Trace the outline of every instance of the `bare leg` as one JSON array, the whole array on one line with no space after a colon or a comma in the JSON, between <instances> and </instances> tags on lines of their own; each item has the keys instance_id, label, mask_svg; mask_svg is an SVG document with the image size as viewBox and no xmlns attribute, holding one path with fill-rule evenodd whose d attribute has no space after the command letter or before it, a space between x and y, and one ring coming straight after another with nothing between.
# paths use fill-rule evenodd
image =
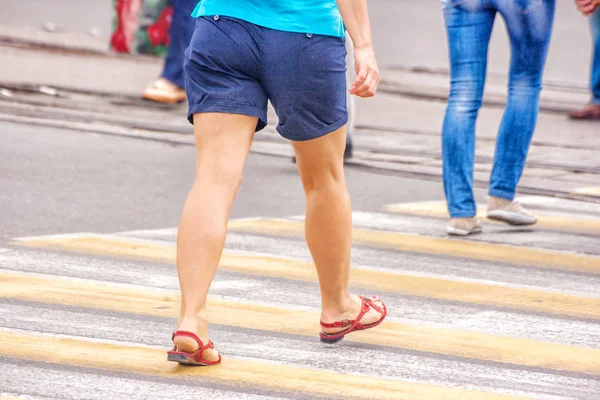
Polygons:
<instances>
[{"instance_id":1,"label":"bare leg","mask_svg":"<svg viewBox=\"0 0 600 400\"><path fill-rule=\"evenodd\" d=\"M348 291L352 237L352 218L351 205L345 182L343 166L343 158L346 136L346 128L345 127L318 139L302 142L292 142L296 153L298 166L306 196L306 239L317 269L320 284L322 300L322 321L329 322L344 319L354 319L361 310L361 300L356 296L350 295ZM371 309L362 319L363 324L369 324L378 320L382 315ZM332 330L323 330L328 334Z\"/></svg>"},{"instance_id":2,"label":"bare leg","mask_svg":"<svg viewBox=\"0 0 600 400\"><path fill-rule=\"evenodd\" d=\"M249 116L215 113L194 114L195 136L197 156L196 179L185 204L180 221L177 244L177 266L182 295L178 329L195 333L200 337L204 344L208 343L208 321L206 309L206 300L209 288L216 272L225 241L227 222L232 204L242 177L243 167L250 149L257 119ZM186 337L177 337L174 342L178 349L188 352L194 352L198 347L195 341ZM213 349L205 351L204 358L211 361L218 359L218 353Z\"/></svg>"}]
</instances>

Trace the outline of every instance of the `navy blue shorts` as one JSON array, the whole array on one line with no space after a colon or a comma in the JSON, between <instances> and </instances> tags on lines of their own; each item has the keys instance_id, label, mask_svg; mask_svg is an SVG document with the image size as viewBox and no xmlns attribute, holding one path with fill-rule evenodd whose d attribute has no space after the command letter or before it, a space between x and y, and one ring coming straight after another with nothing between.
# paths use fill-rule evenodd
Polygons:
<instances>
[{"instance_id":1,"label":"navy blue shorts","mask_svg":"<svg viewBox=\"0 0 600 400\"><path fill-rule=\"evenodd\" d=\"M277 130L285 138L295 141L310 140L330 133L344 126L348 119L346 100L346 58L345 38L287 32L269 29L235 18L221 16L199 17L190 45L186 51L185 68L185 81L189 105L188 120L193 124L193 113L218 112L258 117L257 132L267 125L267 104L270 99L279 119Z\"/></svg>"}]
</instances>

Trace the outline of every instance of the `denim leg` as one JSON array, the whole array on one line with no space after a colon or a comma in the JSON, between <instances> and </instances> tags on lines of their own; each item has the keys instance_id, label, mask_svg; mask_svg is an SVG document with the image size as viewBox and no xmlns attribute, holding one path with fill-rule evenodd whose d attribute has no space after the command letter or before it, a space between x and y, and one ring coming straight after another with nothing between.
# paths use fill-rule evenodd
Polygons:
<instances>
[{"instance_id":1,"label":"denim leg","mask_svg":"<svg viewBox=\"0 0 600 400\"><path fill-rule=\"evenodd\" d=\"M473 176L475 148L475 127L477 115L481 105L487 65L487 52L496 12L492 10L465 10L457 6L448 5L444 6L444 16L447 33L450 62L451 87L442 132L443 184L451 218L464 217L472 217L476 215L476 205L473 193Z\"/></svg>"},{"instance_id":2,"label":"denim leg","mask_svg":"<svg viewBox=\"0 0 600 400\"><path fill-rule=\"evenodd\" d=\"M593 42L594 44L594 52L592 62L590 86L591 86L592 99L592 103L596 104L600 104L600 8L598 8L590 18L590 22Z\"/></svg>"},{"instance_id":3,"label":"denim leg","mask_svg":"<svg viewBox=\"0 0 600 400\"><path fill-rule=\"evenodd\" d=\"M169 45L166 58L165 59L163 72L161 76L181 88L184 88L184 71L183 67L185 50L189 43L194 31L195 19L190 16L198 2L197 0L173 0L173 14L172 21L169 33Z\"/></svg>"},{"instance_id":4,"label":"denim leg","mask_svg":"<svg viewBox=\"0 0 600 400\"><path fill-rule=\"evenodd\" d=\"M512 52L507 103L497 138L495 155L489 190L489 195L510 200L514 199L516 188L523 172L531 140L534 132L538 114L542 76L548 50L553 23L555 7L554 0L547 0L536 10L528 12L513 8L498 8L505 20L510 39Z\"/></svg>"}]
</instances>

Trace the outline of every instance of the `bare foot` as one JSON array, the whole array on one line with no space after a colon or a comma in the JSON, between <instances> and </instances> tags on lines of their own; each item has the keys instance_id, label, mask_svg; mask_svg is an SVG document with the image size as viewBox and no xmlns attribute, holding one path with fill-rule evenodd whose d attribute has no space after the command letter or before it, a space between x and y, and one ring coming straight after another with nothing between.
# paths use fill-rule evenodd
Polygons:
<instances>
[{"instance_id":1,"label":"bare foot","mask_svg":"<svg viewBox=\"0 0 600 400\"><path fill-rule=\"evenodd\" d=\"M180 318L178 326L178 331L186 331L194 333L199 337L205 347L210 341L208 334L208 322L206 318L203 318ZM189 353L193 353L199 349L199 345L194 339L183 336L176 336L173 341L177 350ZM201 358L210 362L215 362L219 360L219 354L217 350L213 348L210 348L205 350Z\"/></svg>"},{"instance_id":2,"label":"bare foot","mask_svg":"<svg viewBox=\"0 0 600 400\"><path fill-rule=\"evenodd\" d=\"M321 315L321 321L325 323L333 323L336 321L350 320L349 321L355 320L362 310L362 301L360 297L356 295L350 295L347 305L341 307L341 309L336 312L328 311L327 314L324 310ZM383 314L371 307L370 307L368 312L364 314L360 321L363 326L374 324L382 318ZM339 327L333 328L328 328L322 327L322 332L328 334L332 334L339 333L347 328L340 329ZM373 303L382 310L384 309L384 305L382 301L378 299L373 299Z\"/></svg>"}]
</instances>

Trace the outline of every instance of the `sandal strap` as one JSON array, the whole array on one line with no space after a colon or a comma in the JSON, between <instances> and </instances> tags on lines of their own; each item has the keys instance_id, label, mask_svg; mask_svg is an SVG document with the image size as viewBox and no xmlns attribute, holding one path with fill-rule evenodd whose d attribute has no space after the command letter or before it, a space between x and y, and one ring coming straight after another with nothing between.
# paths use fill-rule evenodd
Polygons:
<instances>
[{"instance_id":1,"label":"sandal strap","mask_svg":"<svg viewBox=\"0 0 600 400\"><path fill-rule=\"evenodd\" d=\"M191 338L195 340L199 346L199 349L194 353L202 352L210 348L214 348L214 343L210 340L205 346L202 341L197 335L192 332L186 331L175 331L172 335L172 341L175 337L180 336L187 337Z\"/></svg>"},{"instance_id":2,"label":"sandal strap","mask_svg":"<svg viewBox=\"0 0 600 400\"><path fill-rule=\"evenodd\" d=\"M377 296L373 296L370 298L363 298L366 303L372 308L379 313L383 315L386 313L380 306L374 303L375 300L379 300Z\"/></svg>"},{"instance_id":3,"label":"sandal strap","mask_svg":"<svg viewBox=\"0 0 600 400\"><path fill-rule=\"evenodd\" d=\"M371 299L368 299L362 296L358 296L362 299L362 306L361 310L357 316L354 320L349 320L347 319L331 323L327 323L320 321L321 327L326 328L347 328L343 330L349 330L351 331L358 327L359 329L363 328L360 322L362 318L369 310L372 307L379 311L376 305L372 301Z\"/></svg>"}]
</instances>

